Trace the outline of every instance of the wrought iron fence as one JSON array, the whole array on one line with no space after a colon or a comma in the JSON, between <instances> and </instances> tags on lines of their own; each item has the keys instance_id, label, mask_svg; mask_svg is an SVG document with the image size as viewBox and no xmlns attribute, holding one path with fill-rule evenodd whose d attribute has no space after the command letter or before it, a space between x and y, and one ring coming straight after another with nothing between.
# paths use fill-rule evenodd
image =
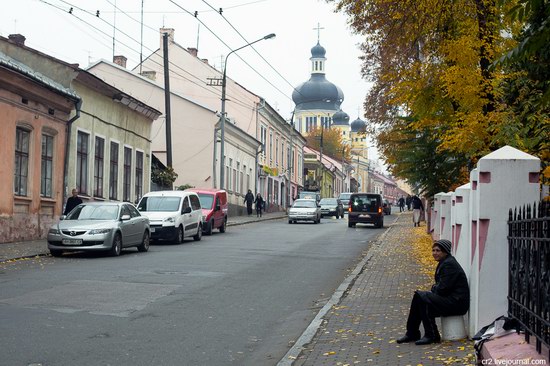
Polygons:
<instances>
[{"instance_id":1,"label":"wrought iron fence","mask_svg":"<svg viewBox=\"0 0 550 366\"><path fill-rule=\"evenodd\" d=\"M536 350L541 353L543 344L548 350L550 346L550 202L542 202L538 204L529 205L509 211L508 229L509 261L508 314L520 323L525 332L526 342L533 335L536 339Z\"/></svg>"}]
</instances>

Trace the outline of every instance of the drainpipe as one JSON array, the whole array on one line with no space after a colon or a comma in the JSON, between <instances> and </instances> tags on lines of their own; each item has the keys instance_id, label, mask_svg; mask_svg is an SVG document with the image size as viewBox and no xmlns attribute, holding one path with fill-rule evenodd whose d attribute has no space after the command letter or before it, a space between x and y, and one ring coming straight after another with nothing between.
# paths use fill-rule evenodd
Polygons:
<instances>
[{"instance_id":1,"label":"drainpipe","mask_svg":"<svg viewBox=\"0 0 550 366\"><path fill-rule=\"evenodd\" d=\"M64 185L64 190L63 195L62 208L67 199L68 193L68 167L70 146L71 134L71 127L73 122L80 118L81 107L82 105L82 100L78 99L75 103L75 107L76 113L70 120L68 120L67 128L66 141L64 163L63 173Z\"/></svg>"}]
</instances>

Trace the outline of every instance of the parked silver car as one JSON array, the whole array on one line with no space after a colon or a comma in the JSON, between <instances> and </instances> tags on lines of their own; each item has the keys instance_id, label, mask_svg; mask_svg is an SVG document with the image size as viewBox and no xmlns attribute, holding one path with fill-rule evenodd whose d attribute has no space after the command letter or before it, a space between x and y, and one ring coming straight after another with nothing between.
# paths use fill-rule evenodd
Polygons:
<instances>
[{"instance_id":1,"label":"parked silver car","mask_svg":"<svg viewBox=\"0 0 550 366\"><path fill-rule=\"evenodd\" d=\"M289 211L288 221L290 225L298 221L312 221L316 224L321 222L321 213L320 208L316 203L315 199L297 199Z\"/></svg>"},{"instance_id":2,"label":"parked silver car","mask_svg":"<svg viewBox=\"0 0 550 366\"><path fill-rule=\"evenodd\" d=\"M137 209L131 204L118 202L94 202L80 204L58 223L51 227L47 237L49 252L54 256L59 256L65 251L106 251L113 256L119 256L122 248L136 246L139 252L146 252L149 248L150 234L149 219L141 215Z\"/></svg>"},{"instance_id":3,"label":"parked silver car","mask_svg":"<svg viewBox=\"0 0 550 366\"><path fill-rule=\"evenodd\" d=\"M338 219L339 217L344 218L344 209L342 203L339 199L335 198L324 198L319 201L321 212L321 217L330 216L334 216Z\"/></svg>"}]
</instances>

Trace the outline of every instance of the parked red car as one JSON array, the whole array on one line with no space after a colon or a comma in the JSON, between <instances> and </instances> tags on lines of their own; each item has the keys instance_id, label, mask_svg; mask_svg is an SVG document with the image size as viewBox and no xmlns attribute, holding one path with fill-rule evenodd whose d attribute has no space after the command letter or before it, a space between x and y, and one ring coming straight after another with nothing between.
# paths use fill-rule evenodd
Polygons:
<instances>
[{"instance_id":1,"label":"parked red car","mask_svg":"<svg viewBox=\"0 0 550 366\"><path fill-rule=\"evenodd\" d=\"M186 190L189 191L196 192L199 197L202 208L202 222L203 232L207 235L212 235L213 229L218 229L223 234L226 230L228 210L227 194L225 190L202 188L191 188Z\"/></svg>"}]
</instances>

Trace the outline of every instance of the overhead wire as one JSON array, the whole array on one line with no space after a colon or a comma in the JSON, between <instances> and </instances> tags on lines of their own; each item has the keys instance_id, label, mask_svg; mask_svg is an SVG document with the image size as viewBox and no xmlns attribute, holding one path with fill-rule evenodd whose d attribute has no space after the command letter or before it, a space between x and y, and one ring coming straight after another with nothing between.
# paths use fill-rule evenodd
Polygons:
<instances>
[{"instance_id":1,"label":"overhead wire","mask_svg":"<svg viewBox=\"0 0 550 366\"><path fill-rule=\"evenodd\" d=\"M301 95L300 91L295 88L277 69L271 65L271 63L262 56L256 49L252 44L251 48L271 69L295 91ZM210 4L206 0L202 0L205 4L218 13L231 28L242 38L245 42L250 43L239 31L223 14L223 11L218 11Z\"/></svg>"},{"instance_id":2,"label":"overhead wire","mask_svg":"<svg viewBox=\"0 0 550 366\"><path fill-rule=\"evenodd\" d=\"M167 0L181 9L189 15L196 19L215 37L224 45L230 50L233 49L224 41L209 27L201 20L192 13L184 8L173 0ZM281 90L270 81L263 75L253 67L245 60L238 54L235 55L253 71L282 95L287 98L291 99L286 93Z\"/></svg>"},{"instance_id":3,"label":"overhead wire","mask_svg":"<svg viewBox=\"0 0 550 366\"><path fill-rule=\"evenodd\" d=\"M65 9L50 3L44 0L39 1L59 10L70 14L80 21L92 28L103 35L111 39L111 35L96 27L92 24L74 14L74 11L70 12ZM197 83L172 69L172 73L213 94L217 97L221 96L221 92L218 92L214 89L207 88L203 85ZM96 15L86 10L73 5L63 0L59 0L67 5L80 10L89 15L96 17ZM231 101L246 108L253 108L254 106L246 103L246 101L235 99ZM202 82L202 80L197 77L173 62L169 61L171 65L181 70ZM123 42L119 40L117 42L139 55L139 51L136 50ZM135 42L139 43L139 42L117 28L117 30ZM149 57L150 61L159 66L163 66L164 65ZM112 26L109 22L99 17L105 24ZM151 52L155 53L156 52L146 47Z\"/></svg>"}]
</instances>

